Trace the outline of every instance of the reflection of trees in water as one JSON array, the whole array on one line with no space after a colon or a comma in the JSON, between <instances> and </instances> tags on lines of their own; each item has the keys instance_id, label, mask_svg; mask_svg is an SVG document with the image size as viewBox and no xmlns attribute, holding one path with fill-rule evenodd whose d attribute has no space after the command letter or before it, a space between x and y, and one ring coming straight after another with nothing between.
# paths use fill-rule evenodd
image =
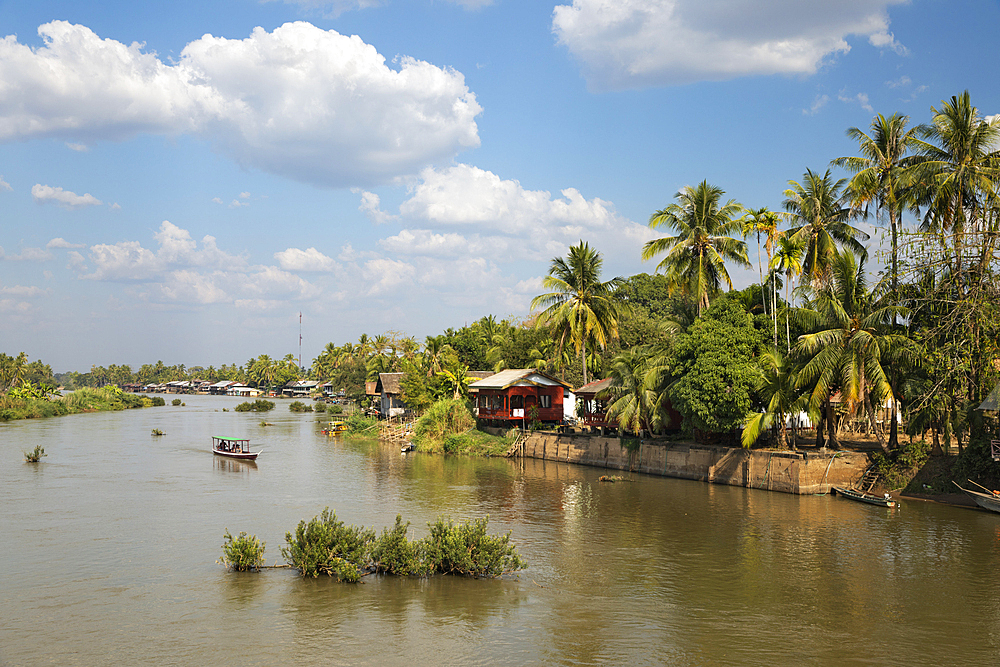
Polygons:
<instances>
[{"instance_id":1,"label":"reflection of trees in water","mask_svg":"<svg viewBox=\"0 0 1000 667\"><path fill-rule=\"evenodd\" d=\"M471 661L481 658L483 636L501 634L517 630L513 619L517 608L527 597L518 582L506 580L480 580L446 576L426 577L366 577L363 584L343 584L328 578L289 580L282 603L282 615L291 618L296 662L331 664L371 663L374 655L379 655L379 662L418 664L463 664L463 655Z\"/></svg>"}]
</instances>

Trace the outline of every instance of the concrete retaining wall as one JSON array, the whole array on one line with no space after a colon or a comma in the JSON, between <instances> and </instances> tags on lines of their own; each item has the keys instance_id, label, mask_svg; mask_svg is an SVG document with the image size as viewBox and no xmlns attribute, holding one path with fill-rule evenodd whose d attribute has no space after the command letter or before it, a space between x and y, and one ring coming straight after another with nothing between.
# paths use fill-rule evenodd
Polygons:
<instances>
[{"instance_id":1,"label":"concrete retaining wall","mask_svg":"<svg viewBox=\"0 0 1000 667\"><path fill-rule=\"evenodd\" d=\"M674 443L661 443L645 440L634 453L621 446L617 438L537 432L529 436L524 449L524 457L574 463L619 470L627 470L657 475L800 494L829 493L831 486L848 486L859 480L868 464L867 455L851 452L815 451L781 452Z\"/></svg>"}]
</instances>

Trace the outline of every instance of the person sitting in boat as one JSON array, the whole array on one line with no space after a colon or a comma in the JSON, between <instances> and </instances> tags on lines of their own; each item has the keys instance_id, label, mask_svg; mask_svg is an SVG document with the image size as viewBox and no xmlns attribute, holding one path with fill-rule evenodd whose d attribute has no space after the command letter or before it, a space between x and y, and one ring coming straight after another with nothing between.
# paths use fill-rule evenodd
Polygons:
<instances>
[{"instance_id":1,"label":"person sitting in boat","mask_svg":"<svg viewBox=\"0 0 1000 667\"><path fill-rule=\"evenodd\" d=\"M884 499L886 500L890 500L890 495L889 493L885 493L884 495Z\"/></svg>"}]
</instances>

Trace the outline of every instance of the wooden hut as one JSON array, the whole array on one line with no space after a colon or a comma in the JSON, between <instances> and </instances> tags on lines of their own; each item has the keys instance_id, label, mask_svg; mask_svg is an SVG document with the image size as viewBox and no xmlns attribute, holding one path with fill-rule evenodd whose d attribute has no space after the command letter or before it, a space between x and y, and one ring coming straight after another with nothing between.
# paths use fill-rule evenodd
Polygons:
<instances>
[{"instance_id":1,"label":"wooden hut","mask_svg":"<svg viewBox=\"0 0 1000 667\"><path fill-rule=\"evenodd\" d=\"M565 393L572 388L566 383L534 369L508 369L469 384L469 392L475 399L477 416L480 421L495 425L523 425L532 419L533 412L537 409L538 422L561 424L563 420L563 404Z\"/></svg>"},{"instance_id":2,"label":"wooden hut","mask_svg":"<svg viewBox=\"0 0 1000 667\"><path fill-rule=\"evenodd\" d=\"M613 381L610 377L585 384L573 391L581 404L578 416L581 424L586 427L597 428L615 428L616 424L607 421L606 412L609 401L597 395L611 388Z\"/></svg>"}]
</instances>

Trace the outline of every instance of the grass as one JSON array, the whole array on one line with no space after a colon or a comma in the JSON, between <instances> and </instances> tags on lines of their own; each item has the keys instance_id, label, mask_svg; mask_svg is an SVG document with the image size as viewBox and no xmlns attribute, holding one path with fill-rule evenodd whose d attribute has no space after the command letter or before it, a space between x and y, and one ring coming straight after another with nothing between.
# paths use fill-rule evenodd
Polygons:
<instances>
[{"instance_id":1,"label":"grass","mask_svg":"<svg viewBox=\"0 0 1000 667\"><path fill-rule=\"evenodd\" d=\"M145 407L157 404L156 399L122 392L118 387L108 386L100 388L81 388L65 396L48 399L44 398L12 398L8 396L0 396L0 421L58 416L88 412L113 411Z\"/></svg>"},{"instance_id":2,"label":"grass","mask_svg":"<svg viewBox=\"0 0 1000 667\"><path fill-rule=\"evenodd\" d=\"M508 437L492 436L475 428L475 418L467 404L460 400L444 400L434 404L415 424L413 442L417 451L431 453L464 454L478 456L504 456L514 439Z\"/></svg>"}]
</instances>

